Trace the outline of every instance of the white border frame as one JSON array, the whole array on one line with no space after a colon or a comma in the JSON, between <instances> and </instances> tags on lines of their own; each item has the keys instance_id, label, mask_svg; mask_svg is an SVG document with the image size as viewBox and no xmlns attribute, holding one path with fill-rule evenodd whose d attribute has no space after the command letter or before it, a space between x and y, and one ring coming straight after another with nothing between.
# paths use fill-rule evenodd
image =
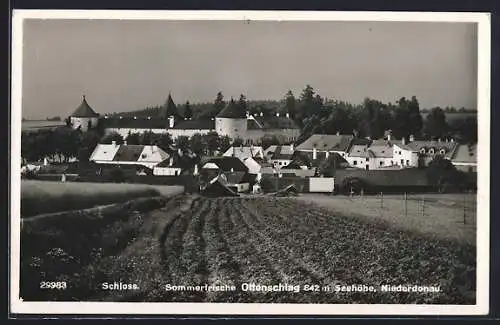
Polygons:
<instances>
[{"instance_id":1,"label":"white border frame","mask_svg":"<svg viewBox=\"0 0 500 325\"><path fill-rule=\"evenodd\" d=\"M10 312L24 314L99 314L108 315L123 314L136 315L145 314L168 315L176 314L215 315L409 315L487 315L489 310L489 267L490 209L489 205L490 169L490 78L491 29L489 13L411 12L361 12L241 11L139 11L105 10L14 10L12 22L12 80L11 125L10 143L11 147L11 170L10 191L11 198L10 235ZM23 20L28 18L49 19L111 19L134 20L255 20L332 21L389 21L412 22L470 22L478 24L478 96L477 101L479 134L478 155L477 230L477 242L476 305L393 305L375 304L371 305L337 304L283 304L223 303L139 303L83 302L26 302L19 299L20 253L20 176L22 101L22 66Z\"/></svg>"}]
</instances>

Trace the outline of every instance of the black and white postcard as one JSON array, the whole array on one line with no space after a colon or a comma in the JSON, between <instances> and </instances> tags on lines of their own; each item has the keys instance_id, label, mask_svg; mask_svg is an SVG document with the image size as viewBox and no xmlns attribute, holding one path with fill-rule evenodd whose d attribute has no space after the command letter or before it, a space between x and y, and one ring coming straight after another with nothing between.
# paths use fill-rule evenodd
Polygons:
<instances>
[{"instance_id":1,"label":"black and white postcard","mask_svg":"<svg viewBox=\"0 0 500 325\"><path fill-rule=\"evenodd\" d=\"M28 314L285 315L487 315L489 307L490 16L486 13L229 11L84 11L15 10L13 16L12 53L10 271L10 308L13 313Z\"/></svg>"}]
</instances>

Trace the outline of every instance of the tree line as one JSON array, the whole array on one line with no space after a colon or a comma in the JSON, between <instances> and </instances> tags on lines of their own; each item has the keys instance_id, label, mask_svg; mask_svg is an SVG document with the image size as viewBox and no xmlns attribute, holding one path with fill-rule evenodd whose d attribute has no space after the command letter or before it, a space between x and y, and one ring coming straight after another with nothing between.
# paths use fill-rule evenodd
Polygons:
<instances>
[{"instance_id":1,"label":"tree line","mask_svg":"<svg viewBox=\"0 0 500 325\"><path fill-rule=\"evenodd\" d=\"M318 94L311 85L307 85L297 98L291 90L287 91L282 100L248 100L243 93L237 99L231 98L226 102L222 92L218 92L213 102L192 104L188 102L179 106L177 114L182 117L197 119L214 117L230 102L240 106L250 114L267 116L279 113L283 115L288 114L300 128L302 132L299 142L304 140L314 133L330 134L341 133L376 139L382 138L386 130L391 130L392 136L398 139L412 135L417 139L431 140L441 138L452 138L463 143L477 142L477 115L472 110L468 110L463 107L458 109L453 107L435 107L428 109L421 109L418 99L414 95L410 98L402 97L394 102L384 103L376 99L366 98L359 104L354 104L344 101L326 98ZM118 114L125 116L136 116L141 117L158 115L162 109L172 106L168 98L165 104L136 111ZM460 113L458 117L448 118L446 113Z\"/></svg>"}]
</instances>

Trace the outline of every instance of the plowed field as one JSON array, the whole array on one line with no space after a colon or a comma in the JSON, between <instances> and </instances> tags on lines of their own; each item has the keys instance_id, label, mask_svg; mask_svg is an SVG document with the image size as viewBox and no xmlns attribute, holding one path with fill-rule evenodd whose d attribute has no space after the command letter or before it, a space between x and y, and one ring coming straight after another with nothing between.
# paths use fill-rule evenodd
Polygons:
<instances>
[{"instance_id":1,"label":"plowed field","mask_svg":"<svg viewBox=\"0 0 500 325\"><path fill-rule=\"evenodd\" d=\"M334 214L330 211L288 198L210 198L187 196L172 198L164 207L143 213L129 211L127 216L120 215L121 226L112 223L93 234L92 241L84 245L68 235L67 246L52 240L33 248L22 257L26 264L31 266L31 275L44 274L40 281L66 281L69 287L64 290L38 290L24 286L24 300L33 300L230 302L359 303L475 304L475 247L455 241L445 241L419 234L392 229L382 222L366 221ZM439 286L440 292L382 292L381 285L426 286ZM335 288L353 285L373 286L377 292L335 292ZM138 285L136 290L104 290L101 284L113 282ZM242 284L275 285L274 291L251 291L242 289ZM233 291L220 291L182 287L181 286L235 286ZM47 252L58 249L64 252L66 266L51 255L49 262ZM40 229L24 236L42 236ZM35 266L28 261L37 257L42 261ZM119 247L113 240L121 232ZM292 286L298 286L298 292L286 291ZM69 266L76 258L79 267Z\"/></svg>"}]
</instances>

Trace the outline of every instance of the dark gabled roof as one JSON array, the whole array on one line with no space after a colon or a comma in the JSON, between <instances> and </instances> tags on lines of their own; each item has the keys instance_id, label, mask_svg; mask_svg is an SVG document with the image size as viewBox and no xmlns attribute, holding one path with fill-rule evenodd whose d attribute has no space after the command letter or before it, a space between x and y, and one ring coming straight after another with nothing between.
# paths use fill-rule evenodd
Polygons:
<instances>
[{"instance_id":1,"label":"dark gabled roof","mask_svg":"<svg viewBox=\"0 0 500 325\"><path fill-rule=\"evenodd\" d=\"M298 146L296 150L312 150L315 148L319 151L342 151L346 152L350 147L353 142L354 138L352 135L340 135L318 134L313 134L312 136ZM356 143L364 142L360 139L356 139Z\"/></svg>"},{"instance_id":2,"label":"dark gabled roof","mask_svg":"<svg viewBox=\"0 0 500 325\"><path fill-rule=\"evenodd\" d=\"M70 117L97 117L100 115L94 111L89 105L86 100L85 95L83 95L82 103L80 105L73 113Z\"/></svg>"},{"instance_id":3,"label":"dark gabled roof","mask_svg":"<svg viewBox=\"0 0 500 325\"><path fill-rule=\"evenodd\" d=\"M199 119L195 120L182 120L177 123L174 127L174 129L190 129L211 130L215 130L215 120L209 119Z\"/></svg>"},{"instance_id":4,"label":"dark gabled roof","mask_svg":"<svg viewBox=\"0 0 500 325\"><path fill-rule=\"evenodd\" d=\"M208 183L206 187L203 191L204 194L208 196L216 196L214 197L227 196L238 197L239 195L228 187L227 187L226 183L222 180L220 176L218 176Z\"/></svg>"},{"instance_id":5,"label":"dark gabled roof","mask_svg":"<svg viewBox=\"0 0 500 325\"><path fill-rule=\"evenodd\" d=\"M224 175L226 179L228 184L239 184L244 183L244 179L246 174L245 172L237 171L233 172L223 172L222 174Z\"/></svg>"},{"instance_id":6,"label":"dark gabled roof","mask_svg":"<svg viewBox=\"0 0 500 325\"><path fill-rule=\"evenodd\" d=\"M268 158L275 160L291 160L294 152L293 149L290 145L273 145L269 147L271 148L266 149L267 153L270 157Z\"/></svg>"},{"instance_id":7,"label":"dark gabled roof","mask_svg":"<svg viewBox=\"0 0 500 325\"><path fill-rule=\"evenodd\" d=\"M287 117L279 116L254 116L254 118L258 123L258 124L262 125L262 129L298 129L298 127L293 120Z\"/></svg>"},{"instance_id":8,"label":"dark gabled roof","mask_svg":"<svg viewBox=\"0 0 500 325\"><path fill-rule=\"evenodd\" d=\"M250 130L258 130L262 129L260 125L254 120L252 119L248 119L247 122L247 129Z\"/></svg>"},{"instance_id":9,"label":"dark gabled roof","mask_svg":"<svg viewBox=\"0 0 500 325\"><path fill-rule=\"evenodd\" d=\"M104 128L121 128L144 129L167 129L169 124L168 125L168 120L156 118L146 119L148 118L136 118L138 119L131 118L127 118L109 117L101 119L102 125L103 123Z\"/></svg>"},{"instance_id":10,"label":"dark gabled roof","mask_svg":"<svg viewBox=\"0 0 500 325\"><path fill-rule=\"evenodd\" d=\"M245 109L236 103L232 100L231 100L226 107L219 112L216 117L223 118L246 118L246 113Z\"/></svg>"},{"instance_id":11,"label":"dark gabled roof","mask_svg":"<svg viewBox=\"0 0 500 325\"><path fill-rule=\"evenodd\" d=\"M213 157L209 158L206 158L202 161L201 166L205 165L207 163L211 162L215 164L219 167L220 170L225 171L232 171L230 170L237 171L248 172L248 167L239 159L235 157Z\"/></svg>"},{"instance_id":12,"label":"dark gabled roof","mask_svg":"<svg viewBox=\"0 0 500 325\"><path fill-rule=\"evenodd\" d=\"M172 156L164 160L155 167L174 168L179 168L183 170L189 169L193 167L195 162L194 163L194 159L193 159L188 156L184 156L186 155L180 156L179 154L175 153ZM170 165L170 162L172 158L172 165Z\"/></svg>"},{"instance_id":13,"label":"dark gabled roof","mask_svg":"<svg viewBox=\"0 0 500 325\"><path fill-rule=\"evenodd\" d=\"M113 159L113 161L137 161L140 157L140 155L144 149L144 145L120 145L120 146Z\"/></svg>"}]
</instances>

